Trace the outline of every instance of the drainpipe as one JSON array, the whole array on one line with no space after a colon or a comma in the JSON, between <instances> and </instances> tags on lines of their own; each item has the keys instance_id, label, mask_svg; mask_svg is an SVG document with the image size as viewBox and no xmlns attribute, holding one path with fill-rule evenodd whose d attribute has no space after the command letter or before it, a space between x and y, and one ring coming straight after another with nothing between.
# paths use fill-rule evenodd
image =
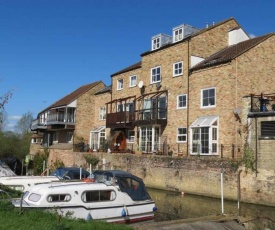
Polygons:
<instances>
[{"instance_id":1,"label":"drainpipe","mask_svg":"<svg viewBox=\"0 0 275 230\"><path fill-rule=\"evenodd\" d=\"M240 175L242 171L243 170L239 170L237 179L238 183L238 216L240 219L240 213L241 215L240 208L241 194L241 190L240 179Z\"/></svg>"},{"instance_id":2,"label":"drainpipe","mask_svg":"<svg viewBox=\"0 0 275 230\"><path fill-rule=\"evenodd\" d=\"M187 67L188 65L187 81L187 156L189 156L189 137L190 133L189 128L189 110L190 92L189 85L190 69L189 71L190 65L190 56L189 58L190 52L190 37L187 42L188 42L188 60Z\"/></svg>"},{"instance_id":3,"label":"drainpipe","mask_svg":"<svg viewBox=\"0 0 275 230\"><path fill-rule=\"evenodd\" d=\"M257 178L258 164L258 130L257 119L257 115L255 118L255 129L256 129L255 133L256 131L255 136L255 144L256 152L255 150L256 155L255 164L256 172L256 176Z\"/></svg>"}]
</instances>

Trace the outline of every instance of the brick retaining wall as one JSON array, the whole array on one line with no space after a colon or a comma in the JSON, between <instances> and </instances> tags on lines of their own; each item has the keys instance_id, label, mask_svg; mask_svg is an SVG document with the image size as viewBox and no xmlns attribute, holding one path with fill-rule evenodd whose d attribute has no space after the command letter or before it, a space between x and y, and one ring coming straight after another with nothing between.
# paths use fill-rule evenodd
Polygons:
<instances>
[{"instance_id":1,"label":"brick retaining wall","mask_svg":"<svg viewBox=\"0 0 275 230\"><path fill-rule=\"evenodd\" d=\"M97 168L103 169L102 161L103 157L106 161L105 169L118 169L128 171L142 178L148 187L166 190L170 190L212 197L220 197L221 191L221 166L224 173L224 196L226 199L237 200L238 186L238 174L231 160L202 157L193 157L185 158L154 155L122 154L111 154L99 152L87 153L72 153L69 151L51 150L49 162L53 162L57 159L62 160L66 166L82 166L87 169L90 167L86 164L83 156L86 154L92 154L98 156L101 160ZM251 172L246 173L243 168L240 175L241 193L241 201L251 203L275 206L275 198L272 194L275 189L275 177L274 170L263 170L259 169L257 176Z\"/></svg>"}]
</instances>

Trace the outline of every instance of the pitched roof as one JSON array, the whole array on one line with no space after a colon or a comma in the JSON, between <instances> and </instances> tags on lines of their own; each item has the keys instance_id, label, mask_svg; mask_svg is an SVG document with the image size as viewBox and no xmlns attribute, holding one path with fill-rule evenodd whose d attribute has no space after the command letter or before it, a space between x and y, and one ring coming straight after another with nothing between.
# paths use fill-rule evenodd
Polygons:
<instances>
[{"instance_id":1,"label":"pitched roof","mask_svg":"<svg viewBox=\"0 0 275 230\"><path fill-rule=\"evenodd\" d=\"M142 61L138 62L130 66L115 73L110 76L112 77L119 74L130 71L131 70L137 69L141 67L141 62Z\"/></svg>"},{"instance_id":2,"label":"pitched roof","mask_svg":"<svg viewBox=\"0 0 275 230\"><path fill-rule=\"evenodd\" d=\"M190 69L190 71L192 71L202 69L221 64L229 62L252 48L259 44L270 37L274 35L274 33L269 33L269 34L261 36L241 42L223 49L220 51L212 55L199 63Z\"/></svg>"},{"instance_id":3,"label":"pitched roof","mask_svg":"<svg viewBox=\"0 0 275 230\"><path fill-rule=\"evenodd\" d=\"M187 41L187 40L200 34L206 32L204 31L208 31L229 21L232 20L237 21L232 17L225 20L219 22L215 24L211 25L206 28L201 29L198 31L186 37L182 40L174 43L169 43L159 48L160 49L152 50L148 51L141 54L141 56L144 56L151 53L156 52L158 51L166 48L172 46L181 42ZM113 74L110 76L112 77L116 75L124 73L141 67L142 63L141 61L139 62L134 64ZM238 22L237 23L236 21L237 25L239 25Z\"/></svg>"},{"instance_id":4,"label":"pitched roof","mask_svg":"<svg viewBox=\"0 0 275 230\"><path fill-rule=\"evenodd\" d=\"M108 92L110 92L112 87L111 85L110 85L106 87L97 91L95 94L96 95Z\"/></svg>"},{"instance_id":5,"label":"pitched roof","mask_svg":"<svg viewBox=\"0 0 275 230\"><path fill-rule=\"evenodd\" d=\"M99 81L95 82L88 84L82 86L77 89L59 100L55 102L51 105L46 108L39 113L41 113L52 108L58 107L65 106L69 104L88 91L94 87L98 84L102 82L103 81Z\"/></svg>"},{"instance_id":6,"label":"pitched roof","mask_svg":"<svg viewBox=\"0 0 275 230\"><path fill-rule=\"evenodd\" d=\"M173 46L179 43L184 42L203 33L221 25L228 22L228 21L233 20L235 21L238 26L236 27L239 28L241 27L237 21L233 18L231 18L233 17L229 18L209 26L205 28L201 29L198 31L185 37L185 38L177 42L173 43L169 43L165 45L164 45L158 49L148 51L141 54L141 56L146 56L148 54L159 51L160 50L164 49L168 47ZM234 29L236 28L231 28Z\"/></svg>"}]
</instances>

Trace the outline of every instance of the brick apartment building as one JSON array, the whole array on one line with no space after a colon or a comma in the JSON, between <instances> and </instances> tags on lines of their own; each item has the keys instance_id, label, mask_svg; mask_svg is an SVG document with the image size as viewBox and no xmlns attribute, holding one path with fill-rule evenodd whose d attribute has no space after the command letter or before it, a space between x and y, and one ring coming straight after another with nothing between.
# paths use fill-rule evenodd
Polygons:
<instances>
[{"instance_id":1,"label":"brick apartment building","mask_svg":"<svg viewBox=\"0 0 275 230\"><path fill-rule=\"evenodd\" d=\"M39 127L32 129L41 131L44 135L44 143L51 145L56 141L64 143L72 140L72 136L83 137L91 149L109 149L115 152L151 153L168 155L232 157L241 156L246 143L250 144L267 165L269 158L264 157L265 146L272 150L273 141L263 145L263 141L271 140L275 135L274 123L275 108L273 104L275 88L272 77L275 69L275 40L273 33L254 38L250 38L234 18L230 18L202 29L185 24L177 26L172 29L172 35L158 34L151 38L151 50L142 53L140 62L134 64L111 75L112 83L110 87L106 87L102 82L93 83L88 94L83 93L81 97L77 97L77 106L70 108L74 100L70 100L63 105L62 110L75 112L75 124L44 124L43 128ZM51 112L60 110L59 106L54 104L38 114L38 119L48 119Z\"/></svg>"},{"instance_id":2,"label":"brick apartment building","mask_svg":"<svg viewBox=\"0 0 275 230\"><path fill-rule=\"evenodd\" d=\"M57 101L39 113L36 120L32 124L31 130L34 132L30 153L33 154L37 153L43 147L48 147L54 149L74 149L78 151L83 151L88 145L98 149L103 138L98 136L104 129L104 141L105 139L105 120L104 116L105 110L102 111L102 105L104 108L104 102L110 100L110 93L108 92L109 88L101 81L97 81L90 84L84 85Z\"/></svg>"}]
</instances>

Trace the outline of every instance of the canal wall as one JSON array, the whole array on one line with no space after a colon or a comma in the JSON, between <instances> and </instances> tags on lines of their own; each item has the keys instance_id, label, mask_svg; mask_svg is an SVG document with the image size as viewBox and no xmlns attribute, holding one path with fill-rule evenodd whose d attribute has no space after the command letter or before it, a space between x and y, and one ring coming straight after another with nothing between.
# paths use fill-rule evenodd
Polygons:
<instances>
[{"instance_id":1,"label":"canal wall","mask_svg":"<svg viewBox=\"0 0 275 230\"><path fill-rule=\"evenodd\" d=\"M221 198L221 177L223 181L223 194L225 199L238 200L238 192L242 202L259 204L271 206L275 206L275 198L274 194L275 188L275 177L274 170L266 170L259 168L257 174L249 170L246 172L245 168L239 167L238 164L231 159L226 159L197 156L193 157L176 157L157 155L119 154L98 152L86 153L73 153L69 151L59 150L50 150L49 162L51 163L57 160L64 162L66 166L80 166L90 169L83 156L90 154L97 156L101 161L97 166L98 169L116 169L125 170L134 174L142 178L147 187L165 190L168 190L217 198Z\"/></svg>"}]
</instances>

